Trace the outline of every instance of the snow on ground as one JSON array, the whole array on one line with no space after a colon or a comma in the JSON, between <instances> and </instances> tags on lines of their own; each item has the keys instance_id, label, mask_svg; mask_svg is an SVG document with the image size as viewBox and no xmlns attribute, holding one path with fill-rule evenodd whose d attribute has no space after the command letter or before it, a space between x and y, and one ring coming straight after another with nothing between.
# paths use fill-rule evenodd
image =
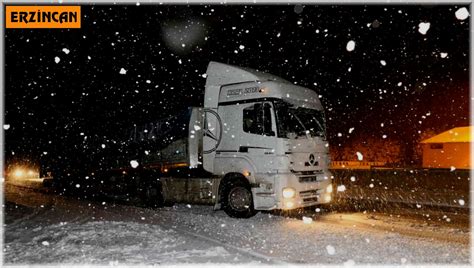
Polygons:
<instances>
[{"instance_id":1,"label":"snow on ground","mask_svg":"<svg viewBox=\"0 0 474 268\"><path fill-rule=\"evenodd\" d=\"M233 263L247 260L238 255L229 252L221 246L209 245L204 241L192 240L172 230L166 230L154 224L146 224L138 222L91 221L83 223L72 222L60 223L42 227L40 226L26 232L22 229L8 229L11 233L7 236L15 235L17 240L5 245L5 259L10 263L40 263L67 264L90 263L94 264L145 263L161 264L184 263L199 263L207 261ZM29 239L24 239L26 234Z\"/></svg>"},{"instance_id":2,"label":"snow on ground","mask_svg":"<svg viewBox=\"0 0 474 268\"><path fill-rule=\"evenodd\" d=\"M159 264L212 262L217 263L289 263L334 264L352 263L359 264L443 263L458 264L469 262L469 245L420 236L391 231L391 224L381 229L370 228L375 222L359 216L356 221L347 221L352 215L336 214L324 215L309 219L279 216L273 213L259 213L251 219L232 219L221 211L213 211L211 206L185 205L154 209L80 200L36 193L7 193L4 257L5 263L26 264L50 263L123 264ZM412 232L427 230L424 226L419 224ZM408 225L402 220L397 226ZM439 228L431 231L443 232ZM13 205L12 201L23 205Z\"/></svg>"},{"instance_id":3,"label":"snow on ground","mask_svg":"<svg viewBox=\"0 0 474 268\"><path fill-rule=\"evenodd\" d=\"M172 208L164 209L160 216L176 222L178 226L187 226L197 233L203 233L223 241L228 241L236 246L246 248L291 263L304 263L341 264L348 261L360 263L400 264L404 258L407 263L469 263L469 246L452 243L441 243L425 239L409 237L396 233L357 228L357 224L345 224L315 220L311 225L299 219L282 217L267 213L260 213L250 219L235 219L229 218L220 211L211 213L210 208L193 206L191 210L180 206ZM329 254L326 248L329 244L336 250L334 255Z\"/></svg>"}]
</instances>

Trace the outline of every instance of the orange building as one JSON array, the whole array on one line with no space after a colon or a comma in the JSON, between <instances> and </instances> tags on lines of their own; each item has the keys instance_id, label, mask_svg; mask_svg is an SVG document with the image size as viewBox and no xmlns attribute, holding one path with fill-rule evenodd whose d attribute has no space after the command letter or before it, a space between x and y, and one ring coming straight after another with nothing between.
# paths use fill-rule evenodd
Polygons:
<instances>
[{"instance_id":1,"label":"orange building","mask_svg":"<svg viewBox=\"0 0 474 268\"><path fill-rule=\"evenodd\" d=\"M459 127L448 130L428 139L422 141L423 151L423 161L422 166L425 168L449 168L454 167L457 169L468 169L472 168L470 155L471 137L471 126Z\"/></svg>"}]
</instances>

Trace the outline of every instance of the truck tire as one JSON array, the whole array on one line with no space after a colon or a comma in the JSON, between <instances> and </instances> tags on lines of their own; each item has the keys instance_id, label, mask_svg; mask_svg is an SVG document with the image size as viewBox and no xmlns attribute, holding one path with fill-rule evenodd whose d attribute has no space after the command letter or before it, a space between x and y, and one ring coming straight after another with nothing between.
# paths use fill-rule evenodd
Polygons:
<instances>
[{"instance_id":1,"label":"truck tire","mask_svg":"<svg viewBox=\"0 0 474 268\"><path fill-rule=\"evenodd\" d=\"M223 185L222 192L222 207L226 214L231 217L238 218L249 218L253 216L257 213L254 209L252 193L250 189L250 185L242 180L237 180L233 181L228 181Z\"/></svg>"},{"instance_id":2,"label":"truck tire","mask_svg":"<svg viewBox=\"0 0 474 268\"><path fill-rule=\"evenodd\" d=\"M144 204L149 207L156 208L165 206L164 205L164 200L161 188L160 186L147 186L144 190L142 199Z\"/></svg>"}]
</instances>

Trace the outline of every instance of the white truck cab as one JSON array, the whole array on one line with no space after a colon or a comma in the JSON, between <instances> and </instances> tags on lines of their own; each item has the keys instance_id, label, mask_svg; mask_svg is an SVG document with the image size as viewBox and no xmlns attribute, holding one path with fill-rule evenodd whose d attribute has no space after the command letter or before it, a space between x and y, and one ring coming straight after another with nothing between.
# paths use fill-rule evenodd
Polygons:
<instances>
[{"instance_id":1,"label":"white truck cab","mask_svg":"<svg viewBox=\"0 0 474 268\"><path fill-rule=\"evenodd\" d=\"M203 169L221 178L217 202L223 205L224 210L232 216L245 217L253 215L255 210L293 209L331 202L332 181L329 169L329 157L323 108L317 94L312 90L295 85L279 77L249 69L215 62L211 62L208 67L204 106L205 112L203 143Z\"/></svg>"}]
</instances>

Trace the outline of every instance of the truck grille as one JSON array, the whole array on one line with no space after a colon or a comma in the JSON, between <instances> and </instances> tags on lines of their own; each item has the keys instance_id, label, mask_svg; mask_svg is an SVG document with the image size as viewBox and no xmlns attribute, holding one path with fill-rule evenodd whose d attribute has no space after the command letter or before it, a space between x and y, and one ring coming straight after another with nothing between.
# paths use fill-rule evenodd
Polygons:
<instances>
[{"instance_id":1,"label":"truck grille","mask_svg":"<svg viewBox=\"0 0 474 268\"><path fill-rule=\"evenodd\" d=\"M303 201L305 203L316 202L318 201L318 197L312 197L310 198L304 198Z\"/></svg>"},{"instance_id":2,"label":"truck grille","mask_svg":"<svg viewBox=\"0 0 474 268\"><path fill-rule=\"evenodd\" d=\"M317 176L313 175L314 176L303 176L299 177L299 182L302 183L314 182L318 181Z\"/></svg>"},{"instance_id":3,"label":"truck grille","mask_svg":"<svg viewBox=\"0 0 474 268\"><path fill-rule=\"evenodd\" d=\"M300 191L299 193L301 197L304 197L316 195L318 194L319 190L315 189L316 190L312 190Z\"/></svg>"},{"instance_id":4,"label":"truck grille","mask_svg":"<svg viewBox=\"0 0 474 268\"><path fill-rule=\"evenodd\" d=\"M316 190L312 190L300 191L299 194L303 201L303 203L313 203L317 202L319 198L319 194L320 190L314 189Z\"/></svg>"}]
</instances>

